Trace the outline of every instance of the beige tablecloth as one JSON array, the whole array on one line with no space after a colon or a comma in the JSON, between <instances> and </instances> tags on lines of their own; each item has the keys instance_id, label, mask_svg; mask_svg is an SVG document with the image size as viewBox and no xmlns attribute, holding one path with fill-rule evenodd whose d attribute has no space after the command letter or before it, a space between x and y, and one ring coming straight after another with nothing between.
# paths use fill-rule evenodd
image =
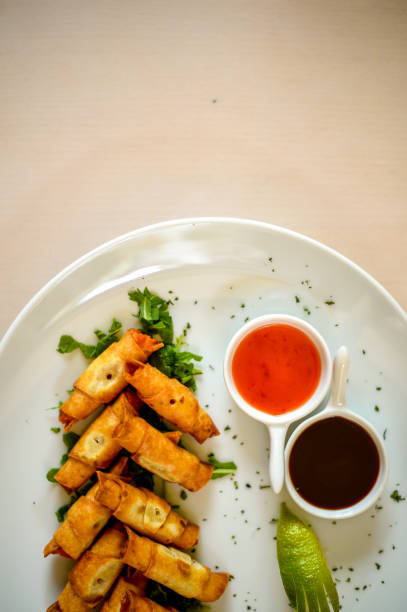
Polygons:
<instances>
[{"instance_id":1,"label":"beige tablecloth","mask_svg":"<svg viewBox=\"0 0 407 612\"><path fill-rule=\"evenodd\" d=\"M380 281L405 308L407 304L407 288L404 273L406 259L407 201L406 147L407 143L407 5L405 0L192 0L0 0L0 171L1 209L0 277L2 293L0 327L1 336L27 300L59 270L98 244L143 225L171 218L204 215L225 215L259 219L299 231L325 243L354 260Z\"/></svg>"}]
</instances>

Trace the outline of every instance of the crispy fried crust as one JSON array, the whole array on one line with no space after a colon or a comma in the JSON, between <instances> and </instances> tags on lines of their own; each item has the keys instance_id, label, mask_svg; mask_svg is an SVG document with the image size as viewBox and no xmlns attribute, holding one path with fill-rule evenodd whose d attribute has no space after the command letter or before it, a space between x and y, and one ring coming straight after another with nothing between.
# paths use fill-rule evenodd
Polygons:
<instances>
[{"instance_id":1,"label":"crispy fried crust","mask_svg":"<svg viewBox=\"0 0 407 612\"><path fill-rule=\"evenodd\" d=\"M132 389L127 389L118 396L114 403L106 407L97 419L89 426L69 453L69 458L56 474L55 478L59 484L69 491L75 490L81 486L99 469L106 469L123 447L113 437L114 430L122 420L124 413L135 415L142 403Z\"/></svg>"},{"instance_id":2,"label":"crispy fried crust","mask_svg":"<svg viewBox=\"0 0 407 612\"><path fill-rule=\"evenodd\" d=\"M72 588L69 581L58 598L58 601L51 605L47 610L47 612L86 612L94 607L94 604L90 604L84 601L79 597L75 593Z\"/></svg>"},{"instance_id":3,"label":"crispy fried crust","mask_svg":"<svg viewBox=\"0 0 407 612\"><path fill-rule=\"evenodd\" d=\"M125 366L123 374L128 383L136 389L141 400L147 404L161 416L171 422L179 429L194 436L198 442L203 443L207 438L220 434L209 415L202 409L193 393L176 379L171 379L157 369L148 364L129 362Z\"/></svg>"},{"instance_id":4,"label":"crispy fried crust","mask_svg":"<svg viewBox=\"0 0 407 612\"><path fill-rule=\"evenodd\" d=\"M126 535L121 530L114 528L108 528L90 550L86 551L81 557L69 574L69 582L76 595L86 602L96 604L100 602L107 593L113 584L123 568L123 562L120 558L121 550L126 540Z\"/></svg>"},{"instance_id":5,"label":"crispy fried crust","mask_svg":"<svg viewBox=\"0 0 407 612\"><path fill-rule=\"evenodd\" d=\"M229 576L225 573L214 573L207 567L200 564L185 553L173 548L166 547L147 538L139 536L126 526L127 540L123 548L122 557L123 562L140 571L147 577L160 583L172 589L183 596L209 602L217 600L224 592L228 584Z\"/></svg>"},{"instance_id":6,"label":"crispy fried crust","mask_svg":"<svg viewBox=\"0 0 407 612\"><path fill-rule=\"evenodd\" d=\"M132 459L147 470L156 474L165 480L178 483L191 491L196 491L203 487L211 478L214 466L201 462L196 456L184 449L179 447L168 437L154 428L142 418L127 414L123 414L123 419L115 431L115 437L120 444L132 454Z\"/></svg>"},{"instance_id":7,"label":"crispy fried crust","mask_svg":"<svg viewBox=\"0 0 407 612\"><path fill-rule=\"evenodd\" d=\"M83 463L69 456L67 460L62 466L55 475L55 480L69 492L73 491L81 487L96 471L94 467Z\"/></svg>"},{"instance_id":8,"label":"crispy fried crust","mask_svg":"<svg viewBox=\"0 0 407 612\"><path fill-rule=\"evenodd\" d=\"M113 400L127 384L123 374L125 363L145 362L151 353L162 347L161 343L135 329L129 329L118 342L113 343L95 359L91 363L74 384L74 390L70 396L60 408L59 419L65 426L65 431L70 430L74 423L89 416L95 409L103 403L107 403Z\"/></svg>"},{"instance_id":9,"label":"crispy fried crust","mask_svg":"<svg viewBox=\"0 0 407 612\"><path fill-rule=\"evenodd\" d=\"M129 577L121 576L118 580L110 597L102 606L101 612L120 612L122 608L121 605L122 600L128 591L137 596L144 596L148 580L148 579L136 571Z\"/></svg>"},{"instance_id":10,"label":"crispy fried crust","mask_svg":"<svg viewBox=\"0 0 407 612\"><path fill-rule=\"evenodd\" d=\"M98 502L95 498L99 487L97 482L87 493L85 496L81 496L69 509L66 517L64 521L56 531L53 537L44 550L45 557L51 554L59 554L76 559L90 546L97 535L107 523L112 514L110 509ZM121 457L112 468L111 473L116 474L121 474L127 462L127 458Z\"/></svg>"},{"instance_id":11,"label":"crispy fried crust","mask_svg":"<svg viewBox=\"0 0 407 612\"><path fill-rule=\"evenodd\" d=\"M114 517L141 533L165 544L172 544L178 547L186 549L194 546L197 542L199 534L199 527L173 511L167 502L147 489L134 487L124 482L119 477L99 472L98 473L99 486L96 495L96 500L107 507L112 512Z\"/></svg>"}]
</instances>

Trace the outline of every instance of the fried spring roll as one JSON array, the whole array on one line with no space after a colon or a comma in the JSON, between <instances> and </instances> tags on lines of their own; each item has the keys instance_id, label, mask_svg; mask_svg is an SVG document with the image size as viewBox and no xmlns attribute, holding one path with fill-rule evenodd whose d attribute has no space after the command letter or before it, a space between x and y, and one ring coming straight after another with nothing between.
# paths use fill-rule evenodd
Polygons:
<instances>
[{"instance_id":1,"label":"fried spring roll","mask_svg":"<svg viewBox=\"0 0 407 612\"><path fill-rule=\"evenodd\" d=\"M208 414L202 409L193 393L177 380L168 377L157 369L148 364L129 362L125 364L124 377L136 390L141 400L150 406L153 410L173 424L182 431L191 434L198 442L202 443L208 438L219 434L218 430Z\"/></svg>"},{"instance_id":2,"label":"fried spring roll","mask_svg":"<svg viewBox=\"0 0 407 612\"><path fill-rule=\"evenodd\" d=\"M96 483L85 495L80 497L69 509L66 517L64 521L55 532L51 540L44 549L44 558L50 554L59 554L76 559L90 546L95 538L107 523L112 514L111 510L107 507L99 502L96 498L100 483ZM120 458L111 471L112 474L121 474L127 463L127 457Z\"/></svg>"},{"instance_id":3,"label":"fried spring roll","mask_svg":"<svg viewBox=\"0 0 407 612\"><path fill-rule=\"evenodd\" d=\"M123 562L120 557L121 550L126 541L126 535L123 531L116 528L108 528L90 550L86 551L81 557L69 574L69 582L76 595L86 602L92 604L97 605L103 598L111 587L122 570L123 566Z\"/></svg>"},{"instance_id":4,"label":"fried spring roll","mask_svg":"<svg viewBox=\"0 0 407 612\"><path fill-rule=\"evenodd\" d=\"M133 594L137 596L144 596L148 580L145 576L136 571L132 575L127 577L121 576L118 580L110 597L102 606L101 612L120 612L121 608L121 603L127 593L131 592Z\"/></svg>"},{"instance_id":5,"label":"fried spring roll","mask_svg":"<svg viewBox=\"0 0 407 612\"><path fill-rule=\"evenodd\" d=\"M120 607L116 608L114 612L177 612L176 608L168 607L163 607L157 603L148 598L140 596L131 591L126 591L123 595L120 603Z\"/></svg>"},{"instance_id":6,"label":"fried spring roll","mask_svg":"<svg viewBox=\"0 0 407 612\"><path fill-rule=\"evenodd\" d=\"M184 449L177 446L172 439L153 427L142 418L124 412L122 421L115 430L115 437L120 444L131 453L134 461L149 471L168 481L177 483L191 491L197 491L210 480L214 467L201 461L196 456Z\"/></svg>"},{"instance_id":7,"label":"fried spring roll","mask_svg":"<svg viewBox=\"0 0 407 612\"><path fill-rule=\"evenodd\" d=\"M126 526L127 540L122 551L122 561L141 572L147 577L166 586L187 598L195 598L201 601L208 602L217 600L223 593L227 586L229 578L228 573L214 573L207 567L197 562L184 552L163 545L144 537L139 536Z\"/></svg>"},{"instance_id":8,"label":"fried spring roll","mask_svg":"<svg viewBox=\"0 0 407 612\"><path fill-rule=\"evenodd\" d=\"M96 471L94 467L83 463L68 456L68 459L62 466L56 474L55 478L67 492L71 492L81 487Z\"/></svg>"},{"instance_id":9,"label":"fried spring roll","mask_svg":"<svg viewBox=\"0 0 407 612\"><path fill-rule=\"evenodd\" d=\"M118 342L113 343L92 362L74 384L74 390L70 396L60 408L59 419L65 426L65 431L69 431L76 422L87 417L100 405L112 401L123 389L127 383L123 375L125 363L145 362L152 353L164 345L135 329L129 329Z\"/></svg>"},{"instance_id":10,"label":"fried spring roll","mask_svg":"<svg viewBox=\"0 0 407 612\"><path fill-rule=\"evenodd\" d=\"M95 607L95 604L90 604L86 602L82 599L76 595L69 582L68 582L64 589L58 598L58 600L47 609L47 612L86 612L91 609Z\"/></svg>"},{"instance_id":11,"label":"fried spring roll","mask_svg":"<svg viewBox=\"0 0 407 612\"><path fill-rule=\"evenodd\" d=\"M171 544L184 549L190 548L196 544L199 536L199 527L189 522L171 509L171 507L166 501L145 488L137 488L123 481L119 477L100 472L98 472L98 489L96 495L96 500L107 507L112 512L114 517L141 533L165 544Z\"/></svg>"},{"instance_id":12,"label":"fried spring roll","mask_svg":"<svg viewBox=\"0 0 407 612\"><path fill-rule=\"evenodd\" d=\"M121 445L113 437L114 430L121 421L124 413L135 415L141 403L134 390L128 389L121 393L114 403L106 407L97 419L89 426L69 453L69 458L56 474L55 479L68 491L75 490L81 486L99 469L106 469L122 449Z\"/></svg>"}]
</instances>

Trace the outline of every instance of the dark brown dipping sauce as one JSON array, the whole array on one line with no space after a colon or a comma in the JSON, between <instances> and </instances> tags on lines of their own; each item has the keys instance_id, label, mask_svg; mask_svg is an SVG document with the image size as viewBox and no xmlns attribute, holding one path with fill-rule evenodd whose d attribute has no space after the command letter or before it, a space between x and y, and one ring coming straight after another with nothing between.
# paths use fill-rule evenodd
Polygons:
<instances>
[{"instance_id":1,"label":"dark brown dipping sauce","mask_svg":"<svg viewBox=\"0 0 407 612\"><path fill-rule=\"evenodd\" d=\"M292 482L300 496L313 505L327 509L342 509L355 504L365 497L373 487L378 477L380 462L377 448L372 438L364 429L354 422L342 417L331 417L317 422L305 429L295 442L290 455L289 470Z\"/></svg>"}]
</instances>

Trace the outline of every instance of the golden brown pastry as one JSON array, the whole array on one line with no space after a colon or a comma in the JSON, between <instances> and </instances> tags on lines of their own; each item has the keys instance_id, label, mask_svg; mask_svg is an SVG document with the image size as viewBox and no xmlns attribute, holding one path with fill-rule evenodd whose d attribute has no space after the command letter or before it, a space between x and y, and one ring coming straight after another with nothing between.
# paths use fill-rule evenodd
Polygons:
<instances>
[{"instance_id":1,"label":"golden brown pastry","mask_svg":"<svg viewBox=\"0 0 407 612\"><path fill-rule=\"evenodd\" d=\"M134 391L129 388L121 392L118 398L101 413L82 435L78 441L69 453L69 458L56 474L55 478L59 484L69 491L75 490L81 486L99 469L106 469L121 450L122 446L113 437L114 430L121 421L124 413L135 414L141 406L141 402Z\"/></svg>"},{"instance_id":2,"label":"golden brown pastry","mask_svg":"<svg viewBox=\"0 0 407 612\"><path fill-rule=\"evenodd\" d=\"M184 549L190 548L196 544L199 536L199 527L173 511L166 501L145 488L138 488L122 481L119 477L98 471L98 489L95 496L97 501L109 508L115 518L128 525L137 531L164 544L171 544Z\"/></svg>"},{"instance_id":3,"label":"golden brown pastry","mask_svg":"<svg viewBox=\"0 0 407 612\"><path fill-rule=\"evenodd\" d=\"M86 551L80 558L69 574L69 582L76 595L86 602L95 605L101 601L107 593L119 575L123 568L123 562L121 558L121 550L126 541L126 534L120 529L115 527L107 529L100 537L90 550Z\"/></svg>"},{"instance_id":4,"label":"golden brown pastry","mask_svg":"<svg viewBox=\"0 0 407 612\"><path fill-rule=\"evenodd\" d=\"M60 408L59 419L65 426L65 431L69 431L76 422L87 417L101 404L110 402L123 390L127 383L123 375L124 363L145 362L152 353L162 347L163 344L135 329L129 329L118 342L113 343L95 359L91 363L74 384L74 390L70 396Z\"/></svg>"},{"instance_id":5,"label":"golden brown pastry","mask_svg":"<svg viewBox=\"0 0 407 612\"><path fill-rule=\"evenodd\" d=\"M86 602L76 595L71 586L69 581L59 596L57 601L48 608L46 612L86 612L95 607L95 604L90 604Z\"/></svg>"},{"instance_id":6,"label":"golden brown pastry","mask_svg":"<svg viewBox=\"0 0 407 612\"><path fill-rule=\"evenodd\" d=\"M168 481L177 483L191 491L196 491L203 487L210 479L214 468L209 464L201 462L195 455L180 447L173 441L173 431L168 435L164 434L153 427L142 418L132 415L128 412L123 412L122 420L115 431L115 439L128 451L132 454L132 459L142 467Z\"/></svg>"},{"instance_id":7,"label":"golden brown pastry","mask_svg":"<svg viewBox=\"0 0 407 612\"><path fill-rule=\"evenodd\" d=\"M112 514L110 509L97 501L96 497L99 486L98 482L83 496L79 497L75 503L68 510L66 518L56 531L51 540L44 549L44 558L50 554L58 554L76 559L91 545L95 538L107 523ZM121 474L125 467L128 459L122 456L111 470L111 474Z\"/></svg>"},{"instance_id":8,"label":"golden brown pastry","mask_svg":"<svg viewBox=\"0 0 407 612\"><path fill-rule=\"evenodd\" d=\"M101 612L118 612L122 609L121 604L122 601L128 592L130 592L138 596L144 596L148 580L145 576L134 570L132 573L127 573L130 575L120 576L109 599L103 604ZM130 568L126 569L130 571Z\"/></svg>"},{"instance_id":9,"label":"golden brown pastry","mask_svg":"<svg viewBox=\"0 0 407 612\"><path fill-rule=\"evenodd\" d=\"M153 410L173 424L180 430L194 436L198 442L202 443L208 438L219 434L218 430L208 414L202 409L193 393L184 385L177 380L168 377L157 369L148 364L128 360L124 369L123 376L136 390L141 400L150 406Z\"/></svg>"},{"instance_id":10,"label":"golden brown pastry","mask_svg":"<svg viewBox=\"0 0 407 612\"><path fill-rule=\"evenodd\" d=\"M228 573L214 573L207 567L197 562L184 552L177 549L164 546L145 537L139 536L126 526L127 540L123 546L122 561L141 572L147 577L166 586L187 598L195 598L201 601L208 602L217 600L223 593L227 586L229 578Z\"/></svg>"}]
</instances>

